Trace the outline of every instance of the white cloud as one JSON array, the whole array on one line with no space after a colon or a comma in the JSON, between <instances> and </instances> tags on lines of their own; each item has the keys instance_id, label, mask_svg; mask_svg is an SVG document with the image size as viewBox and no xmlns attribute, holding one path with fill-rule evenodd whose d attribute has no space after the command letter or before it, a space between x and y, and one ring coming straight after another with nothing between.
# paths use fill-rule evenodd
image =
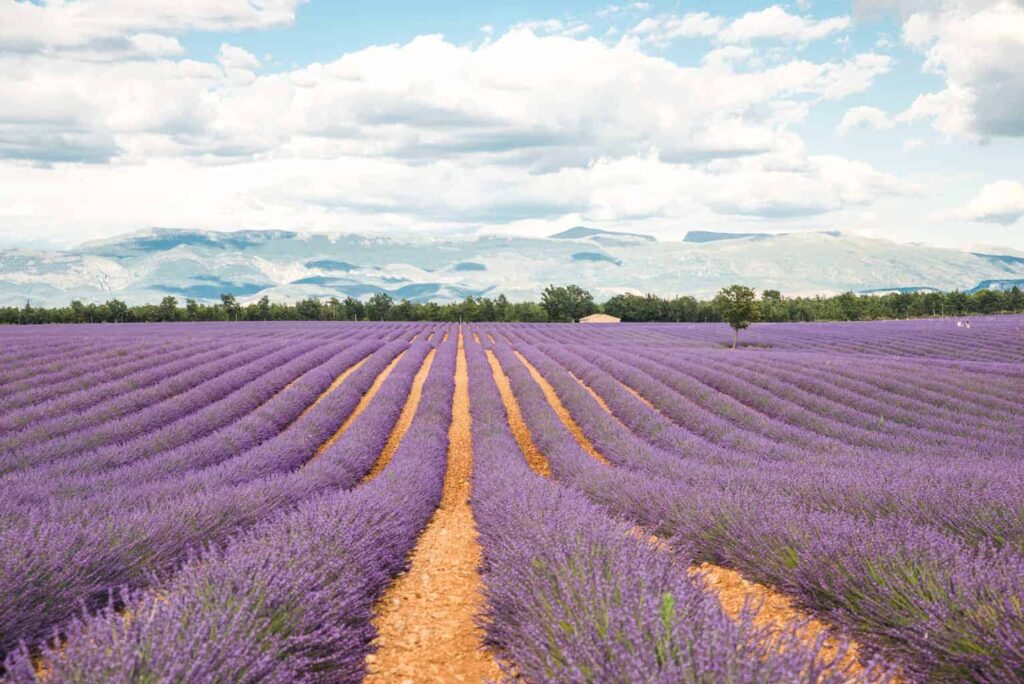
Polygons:
<instances>
[{"instance_id":1,"label":"white cloud","mask_svg":"<svg viewBox=\"0 0 1024 684\"><path fill-rule=\"evenodd\" d=\"M218 62L227 69L239 69L252 70L260 67L260 60L254 55L243 48L225 43L223 43L220 48L217 58Z\"/></svg>"},{"instance_id":2,"label":"white cloud","mask_svg":"<svg viewBox=\"0 0 1024 684\"><path fill-rule=\"evenodd\" d=\"M943 0L936 3L897 4L896 8L904 13L903 38L905 43L925 56L924 71L941 75L947 83L943 90L918 96L901 118L908 121L930 120L937 131L980 139L990 136L1024 136L1024 71L1021 67L1021 57L1024 53L1024 4L1016 0ZM870 8L884 4L875 0Z\"/></svg>"},{"instance_id":3,"label":"white cloud","mask_svg":"<svg viewBox=\"0 0 1024 684\"><path fill-rule=\"evenodd\" d=\"M25 1L5 0L0 3L0 50L27 52L103 48L125 42L125 36L140 33L175 34L190 30L217 31L233 31L264 28L292 23L296 9L304 0L204 0L200 2L181 2L177 0L79 0L52 0L43 4Z\"/></svg>"},{"instance_id":4,"label":"white cloud","mask_svg":"<svg viewBox=\"0 0 1024 684\"><path fill-rule=\"evenodd\" d=\"M151 33L139 33L130 37L131 52L139 56L156 57L170 57L184 55L185 49L175 37Z\"/></svg>"},{"instance_id":5,"label":"white cloud","mask_svg":"<svg viewBox=\"0 0 1024 684\"><path fill-rule=\"evenodd\" d=\"M767 39L801 43L805 43L824 38L833 33L844 31L850 27L851 21L848 16L833 17L821 20L790 14L781 6L773 5L763 10L747 13L733 20L703 12L696 12L679 15L667 14L645 18L630 30L630 34L652 43L662 45L679 38L714 37L718 42L727 44L746 43L756 40Z\"/></svg>"},{"instance_id":6,"label":"white cloud","mask_svg":"<svg viewBox=\"0 0 1024 684\"><path fill-rule=\"evenodd\" d=\"M836 129L840 136L844 136L852 129L859 128L890 129L896 124L887 113L880 109L868 106L859 106L847 110Z\"/></svg>"},{"instance_id":7,"label":"white cloud","mask_svg":"<svg viewBox=\"0 0 1024 684\"><path fill-rule=\"evenodd\" d=\"M569 37L578 36L590 32L590 25L577 20L546 19L548 20L532 20L519 23L513 26L512 31L528 31L537 35L553 35Z\"/></svg>"},{"instance_id":8,"label":"white cloud","mask_svg":"<svg viewBox=\"0 0 1024 684\"><path fill-rule=\"evenodd\" d=\"M817 103L862 91L890 67L889 57L867 54L836 62L776 59L768 66L751 58L754 49L744 44L721 47L699 66L683 67L645 52L637 39L610 44L593 37L579 38L577 24L559 21L522 26L474 45L456 45L439 36L421 36L404 44L368 47L325 63L260 75L258 58L238 46L223 44L215 62L165 58L92 61L53 51L0 54L0 113L0 224L76 230L84 226L114 230L151 224L230 228L246 226L360 230L557 224L569 217L635 222L674 231L683 219L793 222L906 191L896 181L869 168L808 154L792 128ZM171 53L174 44L154 39L150 51ZM18 204L16 217L1 209Z\"/></svg>"},{"instance_id":9,"label":"white cloud","mask_svg":"<svg viewBox=\"0 0 1024 684\"><path fill-rule=\"evenodd\" d=\"M852 21L847 16L835 17L819 20L790 14L780 6L774 5L763 10L747 13L730 23L719 37L726 42L746 42L757 39L773 39L800 42L808 42L821 39L833 33L848 29Z\"/></svg>"},{"instance_id":10,"label":"white cloud","mask_svg":"<svg viewBox=\"0 0 1024 684\"><path fill-rule=\"evenodd\" d=\"M613 4L607 5L597 10L596 15L600 18L604 19L625 12L643 12L649 10L652 5L648 2L633 2L625 5L619 5Z\"/></svg>"},{"instance_id":11,"label":"white cloud","mask_svg":"<svg viewBox=\"0 0 1024 684\"><path fill-rule=\"evenodd\" d=\"M629 34L655 44L665 44L675 39L682 38L708 37L716 35L725 24L725 20L720 17L713 16L705 12L683 14L682 16L664 14L656 17L648 17L642 20L630 30Z\"/></svg>"},{"instance_id":12,"label":"white cloud","mask_svg":"<svg viewBox=\"0 0 1024 684\"><path fill-rule=\"evenodd\" d=\"M1018 182L1009 180L999 180L987 184L981 188L978 194L965 205L952 213L955 217L967 220L988 223L994 223L1007 226L1016 222L1024 216L1024 185Z\"/></svg>"}]
</instances>

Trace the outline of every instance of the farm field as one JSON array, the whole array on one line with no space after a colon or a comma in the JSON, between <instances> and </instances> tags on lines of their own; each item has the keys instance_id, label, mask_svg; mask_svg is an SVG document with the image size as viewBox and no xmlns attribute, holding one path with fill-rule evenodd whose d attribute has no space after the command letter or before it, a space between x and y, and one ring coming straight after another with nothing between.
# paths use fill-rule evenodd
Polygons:
<instances>
[{"instance_id":1,"label":"farm field","mask_svg":"<svg viewBox=\"0 0 1024 684\"><path fill-rule=\"evenodd\" d=\"M743 331L737 351L727 326L711 324L222 323L20 327L0 329L0 648L4 682L472 682L512 678L526 682L1024 682L1024 316L976 318L968 330L947 319L824 324L762 324Z\"/></svg>"}]
</instances>

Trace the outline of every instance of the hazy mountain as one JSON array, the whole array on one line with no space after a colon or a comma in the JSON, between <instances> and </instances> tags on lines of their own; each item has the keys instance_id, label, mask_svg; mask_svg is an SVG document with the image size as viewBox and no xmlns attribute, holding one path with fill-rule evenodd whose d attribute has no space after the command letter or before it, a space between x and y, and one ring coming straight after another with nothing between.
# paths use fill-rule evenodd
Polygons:
<instances>
[{"instance_id":1,"label":"hazy mountain","mask_svg":"<svg viewBox=\"0 0 1024 684\"><path fill-rule=\"evenodd\" d=\"M412 239L270 231L219 232L167 229L154 229L85 244L68 251L0 250L0 304L64 305L72 299L101 301L114 297L133 303L158 300L168 294L211 301L228 291L245 300L262 296L291 301L311 296L366 297L379 291L414 300L449 300L474 295L505 293L511 299L533 298L549 283L578 283L601 298L625 291L709 296L725 284L742 281L759 289L774 288L791 295L819 293L996 287L1024 284L1024 256L970 252L849 236L836 232L777 234L692 233L671 243L643 235L578 227L543 239L488 235L472 239Z\"/></svg>"}]
</instances>

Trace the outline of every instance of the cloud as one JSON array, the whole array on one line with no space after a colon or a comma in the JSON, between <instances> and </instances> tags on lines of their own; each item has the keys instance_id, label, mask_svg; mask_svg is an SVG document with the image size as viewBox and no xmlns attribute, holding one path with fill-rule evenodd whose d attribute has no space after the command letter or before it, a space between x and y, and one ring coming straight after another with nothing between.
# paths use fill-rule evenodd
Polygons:
<instances>
[{"instance_id":1,"label":"cloud","mask_svg":"<svg viewBox=\"0 0 1024 684\"><path fill-rule=\"evenodd\" d=\"M766 218L789 218L814 216L847 207L868 205L878 197L916 194L920 188L874 169L868 164L830 155L810 156L797 153L770 159L753 157L744 159L716 161L711 167L714 172L728 177L728 183L717 183L709 186L710 205L717 213Z\"/></svg>"},{"instance_id":2,"label":"cloud","mask_svg":"<svg viewBox=\"0 0 1024 684\"><path fill-rule=\"evenodd\" d=\"M723 17L700 12L679 15L667 14L645 18L630 30L630 34L652 44L663 45L680 38L714 37L718 42L725 44L744 44L756 40L766 39L800 43L805 43L824 38L833 33L844 31L850 27L851 21L848 16L833 17L821 20L790 14L780 6L774 5L763 10L750 12L730 21Z\"/></svg>"},{"instance_id":3,"label":"cloud","mask_svg":"<svg viewBox=\"0 0 1024 684\"><path fill-rule=\"evenodd\" d=\"M579 33L578 24L560 20L522 25L477 44L455 44L437 35L349 52L332 61L286 70L261 72L259 58L225 42L212 62L179 57L168 27L152 28L151 58L81 59L79 52L0 52L0 122L0 206L30 206L15 217L0 212L0 222L41 225L71 232L85 225L111 230L153 224L195 227L284 227L353 230L478 228L592 218L607 222L631 219L668 230L691 217L711 225L730 216L791 221L902 192L897 183L875 178L869 167L849 167L807 153L793 129L817 103L863 91L892 64L887 56L868 54L824 62L778 56L765 65L746 44L723 46L695 66L680 66L645 51L643 42L631 38L613 44Z\"/></svg>"},{"instance_id":4,"label":"cloud","mask_svg":"<svg viewBox=\"0 0 1024 684\"><path fill-rule=\"evenodd\" d=\"M892 128L895 124L893 120L887 113L880 109L868 106L859 106L847 110L836 129L840 136L845 136L850 130L858 128L873 128L877 130Z\"/></svg>"},{"instance_id":5,"label":"cloud","mask_svg":"<svg viewBox=\"0 0 1024 684\"><path fill-rule=\"evenodd\" d=\"M27 52L99 48L124 41L124 36L138 33L175 34L191 30L214 31L235 31L266 28L292 23L297 7L304 0L205 0L201 2L179 2L175 0L101 0L81 1L53 0L44 4L8 0L0 4L0 50Z\"/></svg>"},{"instance_id":6,"label":"cloud","mask_svg":"<svg viewBox=\"0 0 1024 684\"><path fill-rule=\"evenodd\" d=\"M220 47L217 57L218 62L227 69L240 69L251 70L260 67L260 60L253 54L242 48L225 43L223 43Z\"/></svg>"},{"instance_id":7,"label":"cloud","mask_svg":"<svg viewBox=\"0 0 1024 684\"><path fill-rule=\"evenodd\" d=\"M683 38L711 37L717 34L725 24L725 20L720 17L713 16L704 12L673 15L665 14L655 17L646 17L629 31L629 35L636 36L645 41L656 44L666 44L676 39Z\"/></svg>"},{"instance_id":8,"label":"cloud","mask_svg":"<svg viewBox=\"0 0 1024 684\"><path fill-rule=\"evenodd\" d=\"M991 136L1024 136L1024 71L1019 64L1024 53L1024 3L1014 0L945 0L935 3L882 3L877 0L861 11L887 6L904 15L902 36L905 43L925 56L924 71L942 76L946 82L944 90L919 95L899 119L907 121L927 120L939 131L981 140Z\"/></svg>"},{"instance_id":9,"label":"cloud","mask_svg":"<svg viewBox=\"0 0 1024 684\"><path fill-rule=\"evenodd\" d=\"M851 21L848 16L835 17L819 20L790 14L780 6L774 5L763 10L747 13L732 22L724 29L719 37L723 42L747 42L757 39L772 39L797 42L808 42L821 39L833 33L843 31L850 27Z\"/></svg>"},{"instance_id":10,"label":"cloud","mask_svg":"<svg viewBox=\"0 0 1024 684\"><path fill-rule=\"evenodd\" d=\"M618 5L612 4L604 6L596 11L596 15L600 18L604 19L625 12L643 12L649 10L652 5L648 2L633 2L625 5Z\"/></svg>"},{"instance_id":11,"label":"cloud","mask_svg":"<svg viewBox=\"0 0 1024 684\"><path fill-rule=\"evenodd\" d=\"M981 188L978 194L965 205L953 212L953 216L966 220L988 223L993 223L1008 226L1018 221L1024 214L1024 185L1018 182L1009 180L999 180L987 184Z\"/></svg>"},{"instance_id":12,"label":"cloud","mask_svg":"<svg viewBox=\"0 0 1024 684\"><path fill-rule=\"evenodd\" d=\"M588 33L591 27L586 23L575 20L549 19L545 20L532 20L519 23L513 26L512 31L527 31L537 35L550 35L570 37L579 36Z\"/></svg>"}]
</instances>

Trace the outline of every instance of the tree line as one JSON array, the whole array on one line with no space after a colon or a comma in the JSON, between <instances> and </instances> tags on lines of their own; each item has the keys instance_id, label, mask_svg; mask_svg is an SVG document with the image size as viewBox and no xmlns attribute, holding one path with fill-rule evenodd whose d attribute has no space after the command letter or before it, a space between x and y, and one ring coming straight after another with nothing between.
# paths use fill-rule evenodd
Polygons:
<instances>
[{"instance_id":1,"label":"tree line","mask_svg":"<svg viewBox=\"0 0 1024 684\"><path fill-rule=\"evenodd\" d=\"M548 286L537 301L510 302L503 294L496 297L470 297L452 303L397 301L382 291L363 301L353 297L309 298L293 303L273 302L266 296L242 305L233 294L223 294L217 304L166 296L157 304L129 305L115 298L100 304L75 301L64 307L33 307L29 301L22 307L0 307L0 324L196 321L343 320L379 321L520 322L574 321L593 313L604 312L630 322L726 322L721 297L701 301L689 295L666 298L655 295L618 294L602 303L596 303L591 293L576 285ZM777 289L743 295L754 320L777 322L796 321L843 321L1024 312L1024 293L1016 286L1006 291L982 290L975 292L898 292L881 295L846 293L833 296L785 297Z\"/></svg>"}]
</instances>

